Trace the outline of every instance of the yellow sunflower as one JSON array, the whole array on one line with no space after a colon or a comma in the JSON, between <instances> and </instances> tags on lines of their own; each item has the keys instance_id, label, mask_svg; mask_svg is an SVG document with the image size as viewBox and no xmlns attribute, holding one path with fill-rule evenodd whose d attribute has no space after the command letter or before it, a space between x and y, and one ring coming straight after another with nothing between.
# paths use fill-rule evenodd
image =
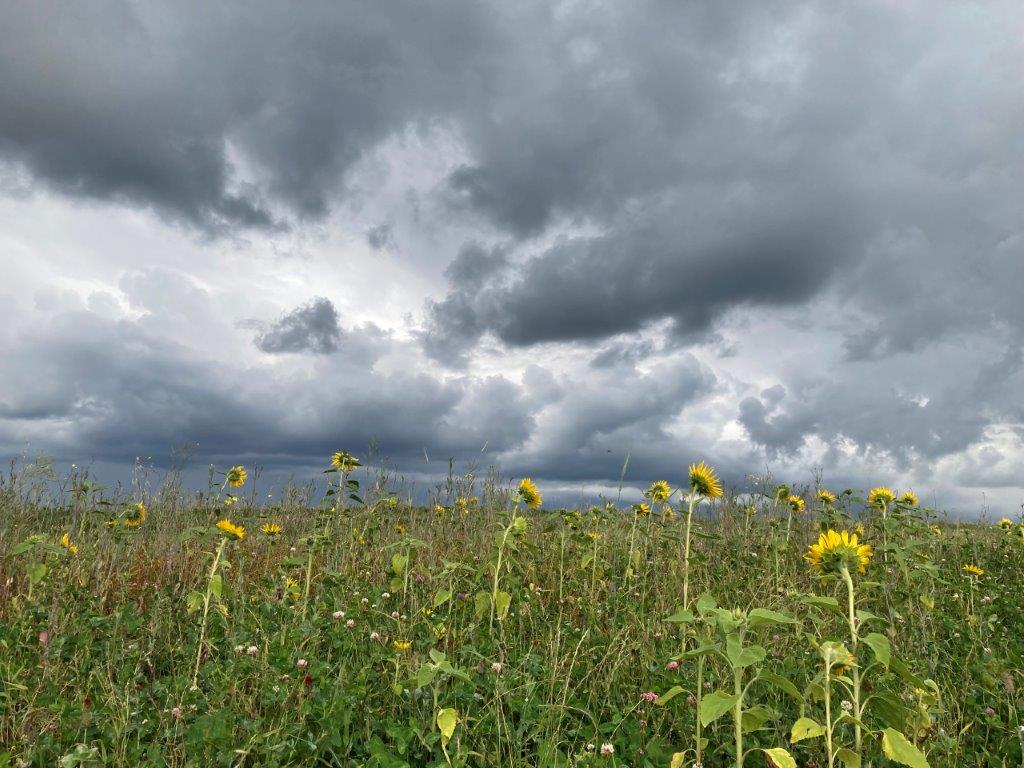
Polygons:
<instances>
[{"instance_id":1,"label":"yellow sunflower","mask_svg":"<svg viewBox=\"0 0 1024 768\"><path fill-rule=\"evenodd\" d=\"M216 523L216 527L223 533L231 538L238 540L244 539L246 532L245 527L232 523L229 519L225 518L220 520Z\"/></svg>"},{"instance_id":2,"label":"yellow sunflower","mask_svg":"<svg viewBox=\"0 0 1024 768\"><path fill-rule=\"evenodd\" d=\"M528 508L539 508L542 503L542 496L534 482L529 478L523 478L518 487L518 494Z\"/></svg>"},{"instance_id":3,"label":"yellow sunflower","mask_svg":"<svg viewBox=\"0 0 1024 768\"><path fill-rule=\"evenodd\" d=\"M820 573L837 573L844 567L850 569L856 568L858 572L864 573L873 553L871 545L859 543L857 534L844 531L838 532L831 529L820 535L817 543L811 545L804 558Z\"/></svg>"},{"instance_id":4,"label":"yellow sunflower","mask_svg":"<svg viewBox=\"0 0 1024 768\"><path fill-rule=\"evenodd\" d=\"M227 483L232 487L241 487L245 482L247 478L247 472L243 466L234 466L227 471L226 475Z\"/></svg>"},{"instance_id":5,"label":"yellow sunflower","mask_svg":"<svg viewBox=\"0 0 1024 768\"><path fill-rule=\"evenodd\" d=\"M1013 521L1008 518L1004 517L998 521L998 527L1005 531L1007 531L1011 529L1013 525Z\"/></svg>"},{"instance_id":6,"label":"yellow sunflower","mask_svg":"<svg viewBox=\"0 0 1024 768\"><path fill-rule=\"evenodd\" d=\"M71 541L69 533L65 532L62 536L60 540L60 545L64 548L69 552L73 554L78 552L78 546Z\"/></svg>"},{"instance_id":7,"label":"yellow sunflower","mask_svg":"<svg viewBox=\"0 0 1024 768\"><path fill-rule=\"evenodd\" d=\"M393 647L398 651L402 652L406 652L410 650L412 645L411 641L405 640L394 640L393 643Z\"/></svg>"},{"instance_id":8,"label":"yellow sunflower","mask_svg":"<svg viewBox=\"0 0 1024 768\"><path fill-rule=\"evenodd\" d=\"M633 511L637 517L646 517L651 513L651 508L649 504L644 502L640 502L632 506Z\"/></svg>"},{"instance_id":9,"label":"yellow sunflower","mask_svg":"<svg viewBox=\"0 0 1024 768\"><path fill-rule=\"evenodd\" d=\"M919 505L919 500L916 494L910 490L906 490L899 499L905 506L916 507Z\"/></svg>"},{"instance_id":10,"label":"yellow sunflower","mask_svg":"<svg viewBox=\"0 0 1024 768\"><path fill-rule=\"evenodd\" d=\"M870 506L877 507L882 507L891 504L896 498L894 492L887 487L881 486L870 490L868 496L868 502Z\"/></svg>"},{"instance_id":11,"label":"yellow sunflower","mask_svg":"<svg viewBox=\"0 0 1024 768\"><path fill-rule=\"evenodd\" d=\"M720 498L723 494L723 489L720 481L712 467L702 461L690 466L688 470L691 490L697 494L708 499Z\"/></svg>"},{"instance_id":12,"label":"yellow sunflower","mask_svg":"<svg viewBox=\"0 0 1024 768\"><path fill-rule=\"evenodd\" d=\"M350 472L361 465L358 459L350 454L346 451L338 451L333 454L331 460L332 467L346 473Z\"/></svg>"},{"instance_id":13,"label":"yellow sunflower","mask_svg":"<svg viewBox=\"0 0 1024 768\"><path fill-rule=\"evenodd\" d=\"M787 499L787 503L794 512L800 513L804 511L805 507L805 502L803 498L797 495L790 494Z\"/></svg>"},{"instance_id":14,"label":"yellow sunflower","mask_svg":"<svg viewBox=\"0 0 1024 768\"><path fill-rule=\"evenodd\" d=\"M647 490L645 495L656 503L662 503L668 500L672 493L671 487L667 481L660 480L653 483Z\"/></svg>"},{"instance_id":15,"label":"yellow sunflower","mask_svg":"<svg viewBox=\"0 0 1024 768\"><path fill-rule=\"evenodd\" d=\"M269 522L264 524L261 528L262 533L270 537L276 537L282 533L282 526L276 523Z\"/></svg>"},{"instance_id":16,"label":"yellow sunflower","mask_svg":"<svg viewBox=\"0 0 1024 768\"><path fill-rule=\"evenodd\" d=\"M967 564L963 566L963 571L968 574L974 576L980 577L984 575L985 571L980 567L976 565L971 564Z\"/></svg>"},{"instance_id":17,"label":"yellow sunflower","mask_svg":"<svg viewBox=\"0 0 1024 768\"><path fill-rule=\"evenodd\" d=\"M825 505L834 505L837 499L837 497L831 492L826 489L818 489L817 496L818 501Z\"/></svg>"},{"instance_id":18,"label":"yellow sunflower","mask_svg":"<svg viewBox=\"0 0 1024 768\"><path fill-rule=\"evenodd\" d=\"M124 517L124 525L131 528L138 528L147 518L147 509L143 501L139 501L130 507L128 514Z\"/></svg>"}]
</instances>

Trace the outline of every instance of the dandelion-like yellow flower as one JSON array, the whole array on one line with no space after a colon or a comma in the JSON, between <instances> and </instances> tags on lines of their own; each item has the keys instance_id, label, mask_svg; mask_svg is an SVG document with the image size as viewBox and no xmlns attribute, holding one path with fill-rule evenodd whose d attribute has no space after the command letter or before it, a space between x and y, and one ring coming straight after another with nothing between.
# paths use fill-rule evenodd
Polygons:
<instances>
[{"instance_id":1,"label":"dandelion-like yellow flower","mask_svg":"<svg viewBox=\"0 0 1024 768\"><path fill-rule=\"evenodd\" d=\"M753 504L747 504L743 509L744 513L748 516L755 516L757 512L757 507Z\"/></svg>"},{"instance_id":2,"label":"dandelion-like yellow flower","mask_svg":"<svg viewBox=\"0 0 1024 768\"><path fill-rule=\"evenodd\" d=\"M225 518L220 520L216 523L216 527L222 532L229 537L238 540L245 539L246 531L243 526L232 523L229 519Z\"/></svg>"},{"instance_id":3,"label":"dandelion-like yellow flower","mask_svg":"<svg viewBox=\"0 0 1024 768\"><path fill-rule=\"evenodd\" d=\"M407 529L405 525L401 523L396 523L394 526L394 531L400 535L404 535Z\"/></svg>"},{"instance_id":4,"label":"dandelion-like yellow flower","mask_svg":"<svg viewBox=\"0 0 1024 768\"><path fill-rule=\"evenodd\" d=\"M346 451L339 451L334 453L331 459L331 466L342 472L347 473L357 468L361 465L358 459Z\"/></svg>"},{"instance_id":5,"label":"dandelion-like yellow flower","mask_svg":"<svg viewBox=\"0 0 1024 768\"><path fill-rule=\"evenodd\" d=\"M871 545L859 543L857 534L844 531L838 532L831 529L820 535L817 543L811 545L804 558L817 570L822 573L837 573L844 567L864 573L873 553Z\"/></svg>"},{"instance_id":6,"label":"dandelion-like yellow flower","mask_svg":"<svg viewBox=\"0 0 1024 768\"><path fill-rule=\"evenodd\" d=\"M671 487L667 481L660 480L653 483L647 490L645 495L655 503L662 503L668 500L672 493Z\"/></svg>"},{"instance_id":7,"label":"dandelion-like yellow flower","mask_svg":"<svg viewBox=\"0 0 1024 768\"><path fill-rule=\"evenodd\" d=\"M243 466L234 466L227 471L226 475L227 483L232 487L241 487L245 482L247 478L247 472Z\"/></svg>"},{"instance_id":8,"label":"dandelion-like yellow flower","mask_svg":"<svg viewBox=\"0 0 1024 768\"><path fill-rule=\"evenodd\" d=\"M825 505L834 505L837 499L836 495L826 489L818 489L817 496L818 501Z\"/></svg>"},{"instance_id":9,"label":"dandelion-like yellow flower","mask_svg":"<svg viewBox=\"0 0 1024 768\"><path fill-rule=\"evenodd\" d=\"M863 536L865 532L865 528L863 523L858 522L853 531L859 535Z\"/></svg>"},{"instance_id":10,"label":"dandelion-like yellow flower","mask_svg":"<svg viewBox=\"0 0 1024 768\"><path fill-rule=\"evenodd\" d=\"M931 529L932 533L937 537L942 537L942 528L938 525L932 524Z\"/></svg>"},{"instance_id":11,"label":"dandelion-like yellow flower","mask_svg":"<svg viewBox=\"0 0 1024 768\"><path fill-rule=\"evenodd\" d=\"M147 518L147 509L144 502L140 501L130 507L128 514L124 517L124 525L130 528L138 528Z\"/></svg>"},{"instance_id":12,"label":"dandelion-like yellow flower","mask_svg":"<svg viewBox=\"0 0 1024 768\"><path fill-rule=\"evenodd\" d=\"M237 502L238 498L236 496L228 494L225 498L223 503L225 507L231 507Z\"/></svg>"},{"instance_id":13,"label":"dandelion-like yellow flower","mask_svg":"<svg viewBox=\"0 0 1024 768\"><path fill-rule=\"evenodd\" d=\"M1005 531L1007 531L1011 529L1013 525L1013 521L1008 518L1004 517L998 521L998 527Z\"/></svg>"},{"instance_id":14,"label":"dandelion-like yellow flower","mask_svg":"<svg viewBox=\"0 0 1024 768\"><path fill-rule=\"evenodd\" d=\"M968 574L973 576L980 577L984 575L985 571L980 567L976 565L971 564L967 564L963 566L963 571Z\"/></svg>"},{"instance_id":15,"label":"dandelion-like yellow flower","mask_svg":"<svg viewBox=\"0 0 1024 768\"><path fill-rule=\"evenodd\" d=\"M713 468L702 461L690 466L688 470L690 486L693 492L708 499L714 499L723 496L722 485Z\"/></svg>"},{"instance_id":16,"label":"dandelion-like yellow flower","mask_svg":"<svg viewBox=\"0 0 1024 768\"><path fill-rule=\"evenodd\" d=\"M62 536L60 540L60 545L68 551L73 554L78 552L78 546L71 541L69 533L65 532Z\"/></svg>"},{"instance_id":17,"label":"dandelion-like yellow flower","mask_svg":"<svg viewBox=\"0 0 1024 768\"><path fill-rule=\"evenodd\" d=\"M279 536L282 532L282 527L280 524L267 522L261 528L262 533L270 537L274 537Z\"/></svg>"},{"instance_id":18,"label":"dandelion-like yellow flower","mask_svg":"<svg viewBox=\"0 0 1024 768\"><path fill-rule=\"evenodd\" d=\"M637 517L646 517L650 514L651 510L650 505L644 502L639 502L641 503L634 504L632 508L634 512Z\"/></svg>"},{"instance_id":19,"label":"dandelion-like yellow flower","mask_svg":"<svg viewBox=\"0 0 1024 768\"><path fill-rule=\"evenodd\" d=\"M528 508L539 508L542 503L542 496L534 482L529 478L523 478L519 484L518 491L520 497Z\"/></svg>"},{"instance_id":20,"label":"dandelion-like yellow flower","mask_svg":"<svg viewBox=\"0 0 1024 768\"><path fill-rule=\"evenodd\" d=\"M805 507L805 502L803 498L797 495L790 494L787 499L787 503L794 512L800 513L804 511Z\"/></svg>"},{"instance_id":21,"label":"dandelion-like yellow flower","mask_svg":"<svg viewBox=\"0 0 1024 768\"><path fill-rule=\"evenodd\" d=\"M405 640L393 640L393 646L397 651L402 652L407 652L411 649L412 645L411 641Z\"/></svg>"},{"instance_id":22,"label":"dandelion-like yellow flower","mask_svg":"<svg viewBox=\"0 0 1024 768\"><path fill-rule=\"evenodd\" d=\"M906 490L899 499L905 506L916 507L919 505L919 500L916 494L910 490Z\"/></svg>"},{"instance_id":23,"label":"dandelion-like yellow flower","mask_svg":"<svg viewBox=\"0 0 1024 768\"><path fill-rule=\"evenodd\" d=\"M893 491L887 487L882 486L870 490L868 496L868 502L870 506L877 507L881 507L886 506L895 501L895 495Z\"/></svg>"}]
</instances>

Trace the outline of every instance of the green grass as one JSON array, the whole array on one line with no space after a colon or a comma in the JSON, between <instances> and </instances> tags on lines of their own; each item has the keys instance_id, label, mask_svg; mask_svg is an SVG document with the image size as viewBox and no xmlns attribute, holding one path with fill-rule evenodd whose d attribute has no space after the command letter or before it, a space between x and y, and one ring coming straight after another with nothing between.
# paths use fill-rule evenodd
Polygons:
<instances>
[{"instance_id":1,"label":"green grass","mask_svg":"<svg viewBox=\"0 0 1024 768\"><path fill-rule=\"evenodd\" d=\"M709 724L699 729L703 766L735 766L740 742L745 766L766 766L766 749L785 748L799 766L828 766L825 726L831 720L834 764L853 765L854 722L841 716L852 695L852 668L830 672L829 719L826 715L822 649L853 648L843 580L822 580L802 557L827 522L852 529L857 516L876 552L865 576L854 576L859 621L856 654L861 680L862 765L890 765L882 746L909 765L925 758L931 766L1024 766L1019 716L1024 655L1024 541L992 525L943 525L936 531L927 511L899 507L883 518L849 493L829 512L808 493L806 510L795 517L787 545L787 514L763 497L752 516L731 496L695 506L688 606L683 606L685 496L638 519L629 507L529 511L491 481L474 490L471 479L454 479L438 498L441 508L406 505L387 492L386 479L359 472L360 489L331 474L337 492L321 504L294 490L282 502L258 509L242 499L225 510L223 490L195 498L171 486L146 499L149 517L136 529L105 521L123 516L137 496L109 499L72 477L67 495L47 501L13 474L0 489L0 766L662 766L694 764L700 710ZM248 529L243 541L227 540L213 526L225 515ZM258 530L265 521L281 523L283 535L269 538ZM968 562L986 570L979 580L961 571ZM326 508L340 496L355 496L343 510ZM810 737L791 742L793 724L802 717L800 729ZM462 507L454 501L477 493L481 501ZM58 542L65 532L79 550L72 552Z\"/></svg>"}]
</instances>

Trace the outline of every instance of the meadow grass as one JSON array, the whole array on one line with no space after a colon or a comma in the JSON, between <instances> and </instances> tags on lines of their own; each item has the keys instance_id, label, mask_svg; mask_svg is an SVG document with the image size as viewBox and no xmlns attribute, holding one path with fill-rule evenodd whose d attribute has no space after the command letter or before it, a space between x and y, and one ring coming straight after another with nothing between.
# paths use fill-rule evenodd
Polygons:
<instances>
[{"instance_id":1,"label":"meadow grass","mask_svg":"<svg viewBox=\"0 0 1024 768\"><path fill-rule=\"evenodd\" d=\"M758 496L719 495L682 475L680 491L653 490L644 504L556 510L494 477L449 477L428 505L412 505L391 492L387 475L336 460L327 494L293 486L279 500L258 505L224 472L204 494L188 494L172 481L151 493L141 485L111 495L78 472L53 492L31 472L12 471L0 489L0 765L37 766L694 766L1023 766L1020 680L1024 663L1024 545L1018 524L945 524L910 502L874 503L855 491L822 502L816 489L775 487ZM825 547L819 570L804 555L827 529L856 531L872 547L863 575L849 551Z\"/></svg>"}]
</instances>

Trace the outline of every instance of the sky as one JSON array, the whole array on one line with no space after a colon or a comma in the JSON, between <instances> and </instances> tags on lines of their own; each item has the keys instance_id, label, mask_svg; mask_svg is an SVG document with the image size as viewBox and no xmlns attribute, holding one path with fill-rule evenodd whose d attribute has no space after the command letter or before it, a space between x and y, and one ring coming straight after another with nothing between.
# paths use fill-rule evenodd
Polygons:
<instances>
[{"instance_id":1,"label":"sky","mask_svg":"<svg viewBox=\"0 0 1024 768\"><path fill-rule=\"evenodd\" d=\"M739 491L754 473L837 488L890 485L959 514L1015 514L1024 502L1024 4L925 0L676 2L271 1L58 3L42 0L0 7L0 457L47 455L117 475L138 458L164 468L186 443L194 466L262 465L270 477L315 476L335 449L365 456L369 445L398 472L425 487L448 469L498 466L507 477L533 476L550 498L571 500L616 491L627 453L626 497L656 478L680 482L689 463L706 459Z\"/></svg>"}]
</instances>

